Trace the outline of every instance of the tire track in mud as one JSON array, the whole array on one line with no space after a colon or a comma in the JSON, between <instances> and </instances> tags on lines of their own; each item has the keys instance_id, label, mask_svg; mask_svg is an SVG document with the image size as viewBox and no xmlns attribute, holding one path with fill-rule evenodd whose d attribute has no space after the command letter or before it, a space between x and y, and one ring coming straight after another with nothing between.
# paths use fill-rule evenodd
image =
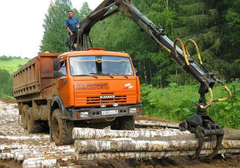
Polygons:
<instances>
[{"instance_id":1,"label":"tire track in mud","mask_svg":"<svg viewBox=\"0 0 240 168\"><path fill-rule=\"evenodd\" d=\"M21 119L18 113L17 104L13 103L6 102L0 101L0 168L11 167L42 167L41 162L45 160L45 165L52 167L87 167L120 168L137 167L141 168L145 167L149 168L160 167L158 168L167 167L188 168L192 167L197 168L216 168L214 167L223 168L236 168L240 167L240 155L226 155L225 158L221 157L209 162L198 160L191 160L187 157L176 157L157 159L138 159L120 160L116 161L112 160L81 161L74 160L74 150L73 146L69 146L57 147L54 143L50 141L50 136L46 134L33 134L29 135L22 127ZM145 118L143 119L153 121L159 119Z\"/></svg>"}]
</instances>

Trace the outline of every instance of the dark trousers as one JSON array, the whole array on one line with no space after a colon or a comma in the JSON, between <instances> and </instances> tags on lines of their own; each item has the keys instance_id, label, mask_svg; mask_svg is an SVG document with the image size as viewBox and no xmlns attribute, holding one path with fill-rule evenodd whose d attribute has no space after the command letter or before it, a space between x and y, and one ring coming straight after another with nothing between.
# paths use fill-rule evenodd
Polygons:
<instances>
[{"instance_id":1,"label":"dark trousers","mask_svg":"<svg viewBox=\"0 0 240 168\"><path fill-rule=\"evenodd\" d=\"M73 32L73 34L74 35L70 36L70 50L75 50L74 44L77 42L77 32Z\"/></svg>"}]
</instances>

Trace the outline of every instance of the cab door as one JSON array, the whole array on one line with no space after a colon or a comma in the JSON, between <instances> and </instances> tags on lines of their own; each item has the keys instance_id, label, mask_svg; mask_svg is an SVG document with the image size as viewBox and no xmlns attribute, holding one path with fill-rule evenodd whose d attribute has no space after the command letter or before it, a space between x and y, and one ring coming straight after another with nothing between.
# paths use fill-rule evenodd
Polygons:
<instances>
[{"instance_id":1,"label":"cab door","mask_svg":"<svg viewBox=\"0 0 240 168\"><path fill-rule=\"evenodd\" d=\"M70 105L70 92L69 94L70 90L69 79L67 73L68 75L67 68L68 70L67 66L67 62L65 59L64 61L60 63L60 70L59 70L63 75L62 77L58 79L58 94L59 96L62 100L66 108L67 107Z\"/></svg>"}]
</instances>

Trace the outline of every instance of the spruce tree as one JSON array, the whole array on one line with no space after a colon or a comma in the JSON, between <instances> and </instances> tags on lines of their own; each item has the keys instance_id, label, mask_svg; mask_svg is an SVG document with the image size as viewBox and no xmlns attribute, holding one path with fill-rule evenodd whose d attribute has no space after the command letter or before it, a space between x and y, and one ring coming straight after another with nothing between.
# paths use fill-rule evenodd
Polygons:
<instances>
[{"instance_id":1,"label":"spruce tree","mask_svg":"<svg viewBox=\"0 0 240 168\"><path fill-rule=\"evenodd\" d=\"M51 1L51 3L49 7L48 12L45 16L44 25L43 23L44 30L44 34L41 47L40 48L41 52L46 52L44 51L60 53L67 51L67 47L65 41L66 37L68 37L68 34L65 27L65 22L68 15L68 10L70 10L72 6L70 0L56 0L55 2Z\"/></svg>"},{"instance_id":2,"label":"spruce tree","mask_svg":"<svg viewBox=\"0 0 240 168\"><path fill-rule=\"evenodd\" d=\"M223 29L224 23L223 18L220 11L221 1L195 0L183 0L179 2L179 6L175 8L178 13L178 21L174 29L176 37L181 37L184 41L190 38L195 40L199 46L202 56L204 63L218 76L222 78L226 77L228 72L229 66L228 62L224 61L223 48L223 44L224 35L221 30ZM191 53L195 54L192 47Z\"/></svg>"}]
</instances>

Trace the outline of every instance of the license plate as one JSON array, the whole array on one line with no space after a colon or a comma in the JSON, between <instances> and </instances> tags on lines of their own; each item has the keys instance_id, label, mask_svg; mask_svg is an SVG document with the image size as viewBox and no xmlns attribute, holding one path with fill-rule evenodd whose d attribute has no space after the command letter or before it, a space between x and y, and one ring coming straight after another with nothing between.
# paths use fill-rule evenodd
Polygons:
<instances>
[{"instance_id":1,"label":"license plate","mask_svg":"<svg viewBox=\"0 0 240 168\"><path fill-rule=\"evenodd\" d=\"M106 111L102 111L102 115L111 115L118 114L118 110L110 110Z\"/></svg>"}]
</instances>

